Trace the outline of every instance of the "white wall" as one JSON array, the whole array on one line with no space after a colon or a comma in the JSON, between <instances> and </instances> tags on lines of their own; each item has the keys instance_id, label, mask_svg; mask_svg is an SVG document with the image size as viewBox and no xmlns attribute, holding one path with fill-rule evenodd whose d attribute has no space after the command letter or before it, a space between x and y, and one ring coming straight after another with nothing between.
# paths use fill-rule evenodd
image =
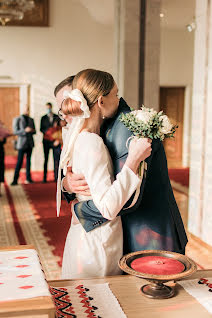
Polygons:
<instances>
[{"instance_id":1,"label":"white wall","mask_svg":"<svg viewBox=\"0 0 212 318\"><path fill-rule=\"evenodd\" d=\"M193 68L194 36L194 32L189 33L186 29L171 29L161 28L160 57L160 86L185 86L192 85L193 77Z\"/></svg>"},{"instance_id":2,"label":"white wall","mask_svg":"<svg viewBox=\"0 0 212 318\"><path fill-rule=\"evenodd\" d=\"M113 22L114 0L101 0L101 7L98 0L50 0L50 27L0 27L0 39L1 43L0 58L0 76L7 75L13 78L12 83L27 83L31 84L31 115L35 118L36 126L38 132L35 138L36 145L33 155L32 166L34 170L42 170L43 155L42 154L42 136L39 132L40 116L44 114L45 110L44 104L48 101L53 102L55 113L57 110L53 94L53 90L56 84L67 76L75 73L83 68L92 67L99 68L114 73L115 68L114 61L114 50L115 46L114 39L114 26ZM191 88L192 83L193 55L193 33L189 33L184 29L169 29L162 27L161 32L160 73L160 86L186 86ZM0 84L7 82L0 80Z\"/></svg>"},{"instance_id":3,"label":"white wall","mask_svg":"<svg viewBox=\"0 0 212 318\"><path fill-rule=\"evenodd\" d=\"M50 27L0 27L0 39L1 43L0 58L3 62L0 65L0 76L7 75L12 77L12 82L21 83L27 83L31 84L31 116L35 118L36 127L38 132L35 138L36 146L33 152L32 164L33 170L42 170L43 159L42 150L42 136L39 132L40 116L45 113L45 103L49 101L54 103L54 111L57 111L53 94L53 90L56 84L68 76L76 73L83 68L96 68L112 72L114 68L113 65L113 41L114 31L112 22L101 18L98 20L89 13L95 11L97 17L101 17L100 10L107 12L107 2L108 4L109 14L113 16L113 12L111 12L111 2L103 1L103 5L99 8L98 0L93 0L89 2L92 7L88 10L84 5L85 1L67 0L50 0Z\"/></svg>"}]
</instances>

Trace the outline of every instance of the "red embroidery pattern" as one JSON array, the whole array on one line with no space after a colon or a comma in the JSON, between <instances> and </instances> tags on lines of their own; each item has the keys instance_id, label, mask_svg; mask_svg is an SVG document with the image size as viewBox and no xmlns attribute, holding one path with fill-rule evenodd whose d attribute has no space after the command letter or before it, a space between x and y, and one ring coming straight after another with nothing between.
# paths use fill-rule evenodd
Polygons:
<instances>
[{"instance_id":1,"label":"red embroidery pattern","mask_svg":"<svg viewBox=\"0 0 212 318\"><path fill-rule=\"evenodd\" d=\"M22 289L29 289L35 287L33 286L22 286L18 288Z\"/></svg>"},{"instance_id":2,"label":"red embroidery pattern","mask_svg":"<svg viewBox=\"0 0 212 318\"><path fill-rule=\"evenodd\" d=\"M68 292L66 288L62 288L58 289L59 288L50 287L50 293L52 294L56 307L57 318L64 318L71 317L76 318L75 312L71 302L71 300L68 294Z\"/></svg>"},{"instance_id":3,"label":"red embroidery pattern","mask_svg":"<svg viewBox=\"0 0 212 318\"><path fill-rule=\"evenodd\" d=\"M82 303L84 303L83 307L88 308L84 312L88 314L87 317L90 318L97 317L94 313L94 308L97 309L97 307L91 306L89 298L86 293L86 292L90 290L86 288L82 285L80 285L75 288L75 289L79 289L78 293L80 296L78 297L82 298L81 304Z\"/></svg>"},{"instance_id":4,"label":"red embroidery pattern","mask_svg":"<svg viewBox=\"0 0 212 318\"><path fill-rule=\"evenodd\" d=\"M28 267L30 265L18 265L15 267L21 268Z\"/></svg>"},{"instance_id":5,"label":"red embroidery pattern","mask_svg":"<svg viewBox=\"0 0 212 318\"><path fill-rule=\"evenodd\" d=\"M207 279L203 278L199 278L201 279L198 281L198 284L203 284L209 287L209 290L207 291L212 292L212 283L210 283Z\"/></svg>"},{"instance_id":6,"label":"red embroidery pattern","mask_svg":"<svg viewBox=\"0 0 212 318\"><path fill-rule=\"evenodd\" d=\"M33 275L19 275L15 277L19 278L24 278L32 276Z\"/></svg>"},{"instance_id":7,"label":"red embroidery pattern","mask_svg":"<svg viewBox=\"0 0 212 318\"><path fill-rule=\"evenodd\" d=\"M56 288L50 287L50 291L53 296L56 307L57 317L58 318L81 317L81 315L77 316L73 307L70 296L67 289L65 288ZM76 289L80 299L81 299L80 303L82 304L82 307L87 318L102 318L97 314L95 314L95 310L98 310L98 307L92 305L91 302L94 298L88 295L89 289L87 288L83 285L79 285L74 288Z\"/></svg>"},{"instance_id":8,"label":"red embroidery pattern","mask_svg":"<svg viewBox=\"0 0 212 318\"><path fill-rule=\"evenodd\" d=\"M19 256L14 258L15 259L24 259L29 257L23 256Z\"/></svg>"}]
</instances>

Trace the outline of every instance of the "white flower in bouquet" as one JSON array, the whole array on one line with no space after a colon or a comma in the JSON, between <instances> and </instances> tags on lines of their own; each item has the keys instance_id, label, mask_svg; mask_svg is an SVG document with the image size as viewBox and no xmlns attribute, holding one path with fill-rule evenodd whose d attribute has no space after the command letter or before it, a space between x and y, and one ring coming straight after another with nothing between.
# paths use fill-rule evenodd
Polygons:
<instances>
[{"instance_id":1,"label":"white flower in bouquet","mask_svg":"<svg viewBox=\"0 0 212 318\"><path fill-rule=\"evenodd\" d=\"M138 110L133 110L128 113L122 113L120 117L120 121L132 132L134 136L141 138L142 137L153 139L157 139L164 140L164 138L173 137L177 127L177 125L173 125L170 121L167 115L164 114L163 111L158 112L153 109L147 108L143 106Z\"/></svg>"},{"instance_id":2,"label":"white flower in bouquet","mask_svg":"<svg viewBox=\"0 0 212 318\"><path fill-rule=\"evenodd\" d=\"M162 123L162 127L160 129L161 134L168 134L172 132L172 128L173 126L170 121L168 117L166 115L162 115L162 117L161 115L159 119Z\"/></svg>"},{"instance_id":3,"label":"white flower in bouquet","mask_svg":"<svg viewBox=\"0 0 212 318\"><path fill-rule=\"evenodd\" d=\"M142 121L143 123L147 124L156 113L157 115L157 112L155 110L146 108L147 107L144 107L140 110L138 110L132 111L132 115L133 113L138 121Z\"/></svg>"},{"instance_id":4,"label":"white flower in bouquet","mask_svg":"<svg viewBox=\"0 0 212 318\"><path fill-rule=\"evenodd\" d=\"M160 139L161 141L167 138L173 137L177 127L177 125L172 125L169 119L166 115L164 115L163 111L158 112L153 109L147 108L143 106L138 110L133 110L128 113L122 113L120 117L120 121L132 132L134 136L141 138ZM142 162L139 167L139 174L141 177L141 172ZM132 137L128 138L131 139Z\"/></svg>"}]
</instances>

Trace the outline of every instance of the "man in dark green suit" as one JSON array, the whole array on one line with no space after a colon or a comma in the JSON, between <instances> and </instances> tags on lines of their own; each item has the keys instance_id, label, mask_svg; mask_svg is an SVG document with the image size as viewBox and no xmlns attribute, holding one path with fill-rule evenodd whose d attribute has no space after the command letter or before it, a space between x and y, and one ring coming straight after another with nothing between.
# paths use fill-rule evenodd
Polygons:
<instances>
[{"instance_id":1,"label":"man in dark green suit","mask_svg":"<svg viewBox=\"0 0 212 318\"><path fill-rule=\"evenodd\" d=\"M181 216L174 197L168 174L167 161L163 145L161 141L157 140L153 140L152 145L152 152L150 157L146 159L146 164L147 168L141 185L139 197L134 205L130 208L133 198L131 198L120 212L122 219L124 239L124 253L127 253L140 250L155 249L173 251L184 254L187 242L187 238ZM117 114L113 118L106 120L102 128L101 135L110 153L113 163L115 176L119 173L128 155L128 150L126 146L127 139L131 136L131 132L120 122L119 118L121 113L125 113L130 111L129 107L121 97ZM107 221L96 208L92 200L76 203L74 209L75 213L87 233ZM69 194L65 192L65 197L69 203L73 198L73 194ZM69 191L72 189L64 189Z\"/></svg>"}]
</instances>

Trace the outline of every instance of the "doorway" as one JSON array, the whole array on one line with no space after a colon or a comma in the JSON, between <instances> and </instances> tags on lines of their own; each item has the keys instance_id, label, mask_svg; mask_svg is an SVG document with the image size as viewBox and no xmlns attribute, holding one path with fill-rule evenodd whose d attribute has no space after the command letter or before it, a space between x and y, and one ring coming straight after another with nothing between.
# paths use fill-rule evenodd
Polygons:
<instances>
[{"instance_id":1,"label":"doorway","mask_svg":"<svg viewBox=\"0 0 212 318\"><path fill-rule=\"evenodd\" d=\"M178 168L182 167L182 162L183 140L183 131L184 109L185 87L160 87L160 110L163 110L164 112L170 119L173 124L178 125L175 135L174 139L172 138L166 138L164 141L164 146L166 153L169 168Z\"/></svg>"},{"instance_id":2,"label":"doorway","mask_svg":"<svg viewBox=\"0 0 212 318\"><path fill-rule=\"evenodd\" d=\"M0 87L0 119L4 124L11 132L13 131L12 127L12 123L14 118L20 115L20 91L19 87ZM13 146L14 140L17 137L13 136L8 138L6 143L4 147L5 149L5 154L10 156L14 156L17 155L16 151L15 151Z\"/></svg>"}]
</instances>

